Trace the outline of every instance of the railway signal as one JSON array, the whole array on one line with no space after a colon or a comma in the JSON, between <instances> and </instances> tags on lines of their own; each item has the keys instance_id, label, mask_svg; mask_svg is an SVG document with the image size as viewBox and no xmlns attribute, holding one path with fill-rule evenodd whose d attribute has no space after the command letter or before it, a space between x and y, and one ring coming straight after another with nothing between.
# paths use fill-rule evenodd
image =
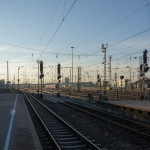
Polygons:
<instances>
[{"instance_id":1,"label":"railway signal","mask_svg":"<svg viewBox=\"0 0 150 150\"><path fill-rule=\"evenodd\" d=\"M120 76L121 82L121 101L122 99L122 81L124 78L124 76Z\"/></svg>"},{"instance_id":2,"label":"railway signal","mask_svg":"<svg viewBox=\"0 0 150 150\"><path fill-rule=\"evenodd\" d=\"M57 66L57 73L58 85L58 91L57 96L60 96L59 89L60 80L61 76L61 67L60 62Z\"/></svg>"},{"instance_id":3,"label":"railway signal","mask_svg":"<svg viewBox=\"0 0 150 150\"><path fill-rule=\"evenodd\" d=\"M148 51L145 49L143 53L143 58L144 70L143 68L144 72L144 73L148 71L149 69L147 62L147 57Z\"/></svg>"},{"instance_id":4,"label":"railway signal","mask_svg":"<svg viewBox=\"0 0 150 150\"><path fill-rule=\"evenodd\" d=\"M42 75L43 73L43 61L40 61L40 71Z\"/></svg>"},{"instance_id":5,"label":"railway signal","mask_svg":"<svg viewBox=\"0 0 150 150\"><path fill-rule=\"evenodd\" d=\"M97 82L100 82L100 77L98 73L97 78Z\"/></svg>"},{"instance_id":6,"label":"railway signal","mask_svg":"<svg viewBox=\"0 0 150 150\"><path fill-rule=\"evenodd\" d=\"M144 76L143 70L143 66L145 65L141 64L140 65L140 77Z\"/></svg>"},{"instance_id":7,"label":"railway signal","mask_svg":"<svg viewBox=\"0 0 150 150\"><path fill-rule=\"evenodd\" d=\"M61 67L60 62L57 67L57 79L60 80L61 76Z\"/></svg>"},{"instance_id":8,"label":"railway signal","mask_svg":"<svg viewBox=\"0 0 150 150\"><path fill-rule=\"evenodd\" d=\"M44 76L44 74L41 74L40 77L41 80Z\"/></svg>"},{"instance_id":9,"label":"railway signal","mask_svg":"<svg viewBox=\"0 0 150 150\"><path fill-rule=\"evenodd\" d=\"M143 62L144 63L140 64L140 77L143 77L144 76L147 71L148 73L149 68L147 62L147 57L148 51L145 49L143 52Z\"/></svg>"},{"instance_id":10,"label":"railway signal","mask_svg":"<svg viewBox=\"0 0 150 150\"><path fill-rule=\"evenodd\" d=\"M143 63L146 64L147 64L147 55L148 51L145 49L143 53Z\"/></svg>"},{"instance_id":11,"label":"railway signal","mask_svg":"<svg viewBox=\"0 0 150 150\"><path fill-rule=\"evenodd\" d=\"M41 73L39 77L41 80L41 92L39 96L42 98L43 98L42 89L42 83L43 85L42 80L43 76L44 78L43 69L43 61L41 59L40 64L40 73Z\"/></svg>"},{"instance_id":12,"label":"railway signal","mask_svg":"<svg viewBox=\"0 0 150 150\"><path fill-rule=\"evenodd\" d=\"M147 72L149 69L149 67L145 67L144 70L144 72Z\"/></svg>"}]
</instances>

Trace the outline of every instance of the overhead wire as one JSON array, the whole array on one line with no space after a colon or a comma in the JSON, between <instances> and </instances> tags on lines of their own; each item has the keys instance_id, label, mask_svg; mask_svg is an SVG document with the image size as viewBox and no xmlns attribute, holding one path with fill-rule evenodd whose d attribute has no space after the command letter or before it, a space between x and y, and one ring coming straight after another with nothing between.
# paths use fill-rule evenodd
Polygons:
<instances>
[{"instance_id":1,"label":"overhead wire","mask_svg":"<svg viewBox=\"0 0 150 150\"><path fill-rule=\"evenodd\" d=\"M132 12L126 16L114 23L99 33L92 37L92 38L88 40L83 44L81 44L75 47L79 47L86 44L97 37L104 33L108 31L115 26L119 24L131 16L135 14L144 8L148 6L149 6L149 2L145 4L141 7Z\"/></svg>"},{"instance_id":2,"label":"overhead wire","mask_svg":"<svg viewBox=\"0 0 150 150\"><path fill-rule=\"evenodd\" d=\"M113 47L125 41L137 36L149 31L150 29L150 28L148 28L144 30L133 35L126 38L115 43L109 46L108 47L108 48ZM97 52L96 53L100 52L99 51ZM95 53L96 52L93 53L94 55ZM91 55L90 55L88 56L93 56ZM83 59L83 58L82 57L82 59Z\"/></svg>"},{"instance_id":3,"label":"overhead wire","mask_svg":"<svg viewBox=\"0 0 150 150\"><path fill-rule=\"evenodd\" d=\"M41 54L40 57L41 58L44 53L51 42L60 28L67 17L75 4L77 1L78 0L75 0L66 14L60 23L56 30L52 36L49 40Z\"/></svg>"},{"instance_id":4,"label":"overhead wire","mask_svg":"<svg viewBox=\"0 0 150 150\"><path fill-rule=\"evenodd\" d=\"M33 51L36 51L43 52L43 50L33 49L35 48L30 48L22 46L21 46L14 44L7 43L3 42L0 41L1 44L3 44L16 47L26 49ZM119 21L115 23L112 25L111 26L115 25L116 24L117 24L122 20L123 21L124 20L133 14L137 12L149 4L148 2L147 4L133 12L129 15L128 15L125 17ZM65 55L70 56L71 54L62 53L54 52L50 52L44 51L44 52L57 55L57 54L60 55ZM76 2L78 0L75 0L71 7L65 16L63 20L64 20L65 20L67 16ZM59 4L60 6L60 1L62 0L60 0L57 7L56 8L53 14L52 18L53 18L55 14L57 9L58 9ZM84 54L86 55L80 54L76 55L77 56L86 56L88 57L93 55L89 54L91 55ZM43 34L43 35L45 34L48 27L52 19L51 19L48 25ZM117 43L114 44L116 45L126 40L125 38L124 40L120 41ZM47 46L44 48L46 49L48 45L47 43ZM137 35L133 35L131 38L134 36L135 36ZM148 30L150 29L150 28L147 28L149 29L145 29ZM63 21L60 23L62 24ZM142 31L145 32L147 31ZM55 32L54 35L56 34ZM141 34L140 32L139 34ZM49 41L51 41L50 39ZM112 46L114 46L113 44Z\"/></svg>"},{"instance_id":5,"label":"overhead wire","mask_svg":"<svg viewBox=\"0 0 150 150\"><path fill-rule=\"evenodd\" d=\"M125 41L137 36L144 33L149 31L150 29L150 28L148 28L146 29L141 31L133 35L126 38L115 43L109 46L109 47L113 47Z\"/></svg>"},{"instance_id":6,"label":"overhead wire","mask_svg":"<svg viewBox=\"0 0 150 150\"><path fill-rule=\"evenodd\" d=\"M118 21L107 28L103 31L98 34L97 35L101 34L109 30L113 27L117 25L128 18L129 17L133 15L141 10L147 6L149 6L149 2L147 3L141 7L137 9L128 15L124 17ZM147 29L142 31L136 34L126 38L108 47L108 48L111 47L115 46L116 45L129 39L139 35L143 33L148 31L149 29L150 31L150 28ZM82 61L80 60L85 59L83 58L77 61ZM90 55L87 57L91 56L93 55ZM78 46L77 46L75 47L80 47ZM87 45L87 40L86 43Z\"/></svg>"},{"instance_id":7,"label":"overhead wire","mask_svg":"<svg viewBox=\"0 0 150 150\"><path fill-rule=\"evenodd\" d=\"M0 44L6 45L14 47L28 50L32 51L43 52L43 50L31 48L19 45L8 43L0 41ZM67 55L65 56L71 56L71 53L65 53L53 52L45 51L45 53L48 53L58 55L56 54L61 55L65 55L63 56ZM92 55L82 54L79 54L77 55L74 56L90 56Z\"/></svg>"},{"instance_id":8,"label":"overhead wire","mask_svg":"<svg viewBox=\"0 0 150 150\"><path fill-rule=\"evenodd\" d=\"M40 39L39 44L41 40L42 41L44 36L45 36L46 33L55 15L60 5L61 1L62 0L59 0L59 1L52 15L52 17L51 17L49 22L43 33L41 38Z\"/></svg>"}]
</instances>

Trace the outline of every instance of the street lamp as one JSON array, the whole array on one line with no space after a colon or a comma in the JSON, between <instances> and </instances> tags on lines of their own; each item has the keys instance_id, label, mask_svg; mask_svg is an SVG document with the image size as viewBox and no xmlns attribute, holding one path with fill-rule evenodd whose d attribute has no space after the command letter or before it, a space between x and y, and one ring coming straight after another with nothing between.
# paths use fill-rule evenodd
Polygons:
<instances>
[{"instance_id":1,"label":"street lamp","mask_svg":"<svg viewBox=\"0 0 150 150\"><path fill-rule=\"evenodd\" d=\"M19 71L21 67L25 67L24 66L20 66L19 68L18 66L18 94L19 92Z\"/></svg>"}]
</instances>

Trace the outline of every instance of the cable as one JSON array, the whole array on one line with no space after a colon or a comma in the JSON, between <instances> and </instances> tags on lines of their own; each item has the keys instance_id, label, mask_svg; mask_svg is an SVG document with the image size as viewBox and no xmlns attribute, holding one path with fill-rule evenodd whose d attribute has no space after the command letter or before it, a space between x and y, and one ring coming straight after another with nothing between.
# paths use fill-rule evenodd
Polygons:
<instances>
[{"instance_id":1,"label":"cable","mask_svg":"<svg viewBox=\"0 0 150 150\"><path fill-rule=\"evenodd\" d=\"M79 47L86 44L90 41L94 39L104 33L108 31L115 26L119 24L131 16L135 14L147 6L149 6L149 2L147 3L141 7L134 11L128 15L119 20L113 24L111 25L107 28L102 31L96 35L92 37L92 38L87 41L85 42L87 43L81 44L75 47Z\"/></svg>"},{"instance_id":2,"label":"cable","mask_svg":"<svg viewBox=\"0 0 150 150\"><path fill-rule=\"evenodd\" d=\"M55 10L54 11L52 16L47 26L44 31L42 36L39 42L39 44L41 40L42 41L44 36L46 33L55 15L57 11L60 4L61 0L59 0L58 4Z\"/></svg>"},{"instance_id":3,"label":"cable","mask_svg":"<svg viewBox=\"0 0 150 150\"><path fill-rule=\"evenodd\" d=\"M40 59L41 57L44 53L51 42L60 28L63 23L67 17L73 7L77 1L78 0L75 0L71 7L70 8L65 16L62 20L54 33L48 42L40 56Z\"/></svg>"},{"instance_id":4,"label":"cable","mask_svg":"<svg viewBox=\"0 0 150 150\"><path fill-rule=\"evenodd\" d=\"M8 45L11 46L24 49L30 50L34 51L43 52L43 50L39 50L37 49L26 47L18 45L7 43L0 41L0 44ZM45 52L48 53L54 54L65 55L70 56L72 54L67 54L54 52Z\"/></svg>"},{"instance_id":5,"label":"cable","mask_svg":"<svg viewBox=\"0 0 150 150\"><path fill-rule=\"evenodd\" d=\"M142 50L138 50L136 51L131 53L125 54L125 56L119 57L114 59L112 59L112 61L122 58L126 57L127 56L131 56L129 55L134 54L137 52ZM140 51L139 53L141 53Z\"/></svg>"},{"instance_id":6,"label":"cable","mask_svg":"<svg viewBox=\"0 0 150 150\"><path fill-rule=\"evenodd\" d=\"M114 44L109 46L110 47L116 46L117 45L127 40L137 36L146 32L150 30L150 28L148 28L144 30L131 36L124 39Z\"/></svg>"},{"instance_id":7,"label":"cable","mask_svg":"<svg viewBox=\"0 0 150 150\"><path fill-rule=\"evenodd\" d=\"M0 44L11 46L24 49L32 51L43 52L43 50L36 49L27 47L14 44L12 44L0 41ZM71 52L69 55L69 53L65 53L51 52L45 51L45 53L48 53L58 55L71 56ZM86 55L80 54L76 55L73 56L77 56L87 56L87 57L92 55L88 55L84 54Z\"/></svg>"}]
</instances>

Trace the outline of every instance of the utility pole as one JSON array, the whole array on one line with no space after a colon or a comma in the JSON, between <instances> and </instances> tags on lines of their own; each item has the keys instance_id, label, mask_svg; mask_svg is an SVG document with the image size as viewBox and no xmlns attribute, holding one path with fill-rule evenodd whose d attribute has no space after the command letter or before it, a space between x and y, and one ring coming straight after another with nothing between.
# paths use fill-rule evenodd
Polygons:
<instances>
[{"instance_id":1,"label":"utility pole","mask_svg":"<svg viewBox=\"0 0 150 150\"><path fill-rule=\"evenodd\" d=\"M117 73L115 73L115 86L117 90Z\"/></svg>"},{"instance_id":2,"label":"utility pole","mask_svg":"<svg viewBox=\"0 0 150 150\"><path fill-rule=\"evenodd\" d=\"M78 93L80 91L81 83L81 66L79 66L78 69L78 87L77 85L78 89Z\"/></svg>"},{"instance_id":3,"label":"utility pole","mask_svg":"<svg viewBox=\"0 0 150 150\"><path fill-rule=\"evenodd\" d=\"M105 98L106 96L106 51L108 44L106 44L105 48L103 43L102 45L102 52L104 52L104 83L103 81L104 92Z\"/></svg>"},{"instance_id":4,"label":"utility pole","mask_svg":"<svg viewBox=\"0 0 150 150\"><path fill-rule=\"evenodd\" d=\"M132 81L131 72L131 56L130 59L130 68L129 66L130 70L130 91L132 87L131 85Z\"/></svg>"},{"instance_id":5,"label":"utility pole","mask_svg":"<svg viewBox=\"0 0 150 150\"><path fill-rule=\"evenodd\" d=\"M14 76L14 90L15 88L15 74Z\"/></svg>"},{"instance_id":6,"label":"utility pole","mask_svg":"<svg viewBox=\"0 0 150 150\"><path fill-rule=\"evenodd\" d=\"M73 85L73 51L74 47L70 47L72 48L72 87Z\"/></svg>"},{"instance_id":7,"label":"utility pole","mask_svg":"<svg viewBox=\"0 0 150 150\"><path fill-rule=\"evenodd\" d=\"M116 94L116 100L118 100L118 94L117 81L117 73L115 73L115 77L114 80L115 78L115 82Z\"/></svg>"},{"instance_id":8,"label":"utility pole","mask_svg":"<svg viewBox=\"0 0 150 150\"><path fill-rule=\"evenodd\" d=\"M9 71L8 60L7 63L7 89L9 89Z\"/></svg>"},{"instance_id":9,"label":"utility pole","mask_svg":"<svg viewBox=\"0 0 150 150\"><path fill-rule=\"evenodd\" d=\"M139 76L138 81L139 81L138 84L139 89L141 90L142 86L142 81L141 77L143 76L143 57L141 55L139 58L139 63L140 67L139 72L139 74L138 78Z\"/></svg>"},{"instance_id":10,"label":"utility pole","mask_svg":"<svg viewBox=\"0 0 150 150\"><path fill-rule=\"evenodd\" d=\"M111 70L111 61L112 55L110 55L109 58L109 84L111 88L111 77L112 79Z\"/></svg>"},{"instance_id":11,"label":"utility pole","mask_svg":"<svg viewBox=\"0 0 150 150\"><path fill-rule=\"evenodd\" d=\"M71 84L71 66L70 68L70 86Z\"/></svg>"},{"instance_id":12,"label":"utility pole","mask_svg":"<svg viewBox=\"0 0 150 150\"><path fill-rule=\"evenodd\" d=\"M38 93L38 97L39 95L39 66L40 60L37 60L38 66L38 92L37 90Z\"/></svg>"}]
</instances>

